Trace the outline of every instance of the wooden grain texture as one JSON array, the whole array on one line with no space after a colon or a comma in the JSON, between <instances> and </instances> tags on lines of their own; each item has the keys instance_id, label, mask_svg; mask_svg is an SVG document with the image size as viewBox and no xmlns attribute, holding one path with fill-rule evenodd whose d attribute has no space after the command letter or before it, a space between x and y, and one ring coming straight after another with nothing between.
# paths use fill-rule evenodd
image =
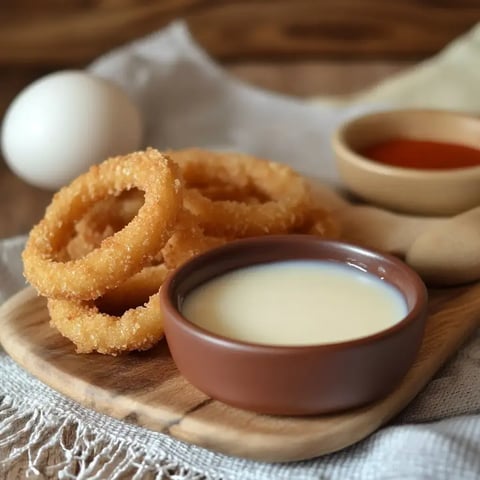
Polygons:
<instances>
[{"instance_id":1,"label":"wooden grain texture","mask_svg":"<svg viewBox=\"0 0 480 480\"><path fill-rule=\"evenodd\" d=\"M185 19L198 42L213 56L223 60L289 58L402 58L419 59L430 55L473 26L480 18L480 2L473 0L448 0L440 2L421 0L404 0L392 2L381 0L236 0L159 0L155 1L139 0L74 0L67 2L56 0L3 0L0 9L0 64L78 64L87 62L107 50L158 29L175 19Z\"/></svg>"},{"instance_id":2,"label":"wooden grain texture","mask_svg":"<svg viewBox=\"0 0 480 480\"><path fill-rule=\"evenodd\" d=\"M48 385L85 406L127 422L155 430L218 452L264 461L289 461L309 458L339 450L359 441L378 429L409 403L434 374L478 326L480 321L480 283L467 287L430 292L430 311L423 343L416 362L397 389L384 399L364 407L339 414L307 417L279 417L257 414L233 408L211 399L188 383L178 372L171 358L165 340L150 351L117 357L102 356L97 354L77 355L71 343L63 338L49 325L45 299L38 297L31 288L27 288L6 302L0 310L0 341L7 352L23 367Z\"/></svg>"}]
</instances>

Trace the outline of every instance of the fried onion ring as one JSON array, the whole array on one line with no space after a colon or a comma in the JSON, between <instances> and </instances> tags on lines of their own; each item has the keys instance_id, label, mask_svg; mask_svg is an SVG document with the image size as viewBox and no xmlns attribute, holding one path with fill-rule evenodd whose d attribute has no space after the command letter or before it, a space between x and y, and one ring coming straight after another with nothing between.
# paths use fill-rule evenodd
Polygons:
<instances>
[{"instance_id":1,"label":"fried onion ring","mask_svg":"<svg viewBox=\"0 0 480 480\"><path fill-rule=\"evenodd\" d=\"M166 277L169 272L169 270L165 264L160 264L147 266L120 285L114 289L106 292L103 296L95 300L95 304L98 306L100 311L116 314L137 306L142 305L148 301L149 297L158 292Z\"/></svg>"},{"instance_id":2,"label":"fried onion ring","mask_svg":"<svg viewBox=\"0 0 480 480\"><path fill-rule=\"evenodd\" d=\"M86 213L75 225L75 235L69 242L66 247L66 253L65 257L68 259L77 259L82 257L91 251L99 247L102 241L123 228L133 219L144 202L143 192L134 189L122 192L119 196L111 196L103 200L98 202L90 209Z\"/></svg>"},{"instance_id":3,"label":"fried onion ring","mask_svg":"<svg viewBox=\"0 0 480 480\"><path fill-rule=\"evenodd\" d=\"M150 296L147 304L126 310L120 317L101 312L93 301L86 301L49 298L47 303L50 316L50 323L64 336L75 344L77 353L89 353L95 351L104 354L116 355L123 352L138 350L147 350L157 343L163 336L163 320L158 292Z\"/></svg>"},{"instance_id":4,"label":"fried onion ring","mask_svg":"<svg viewBox=\"0 0 480 480\"><path fill-rule=\"evenodd\" d=\"M335 221L331 213L318 207L311 210L305 223L299 227L294 229L291 233L308 234L330 239L338 239L340 236L340 227L339 223Z\"/></svg>"},{"instance_id":5,"label":"fried onion ring","mask_svg":"<svg viewBox=\"0 0 480 480\"><path fill-rule=\"evenodd\" d=\"M199 149L186 149L167 153L180 165L185 182L184 206L197 217L198 222L208 236L234 238L270 234L286 233L293 228L304 223L311 200L309 187L306 180L287 166L239 153L224 153L212 152ZM202 187L208 185L225 185L227 189L234 186L237 191L248 192L250 198L257 191L261 202L244 202L236 200L213 200L202 193Z\"/></svg>"},{"instance_id":6,"label":"fried onion ring","mask_svg":"<svg viewBox=\"0 0 480 480\"><path fill-rule=\"evenodd\" d=\"M163 336L163 322L158 300L158 293L169 271L164 264L146 267L113 290L109 291L103 296L93 301L86 301L59 299L48 299L47 304L50 316L50 324L75 345L77 353L90 353L95 351L99 353L113 355L135 350L145 350L156 344Z\"/></svg>"},{"instance_id":7,"label":"fried onion ring","mask_svg":"<svg viewBox=\"0 0 480 480\"><path fill-rule=\"evenodd\" d=\"M187 260L196 255L223 244L227 242L226 238L208 236L204 234L203 230L199 226L195 217L187 210L183 210L180 215L178 224L175 231L162 250L161 253L163 260L168 268L172 269L177 268Z\"/></svg>"},{"instance_id":8,"label":"fried onion ring","mask_svg":"<svg viewBox=\"0 0 480 480\"><path fill-rule=\"evenodd\" d=\"M43 218L31 231L25 248L22 254L24 265L24 274L28 281L43 295L48 297L87 300L95 299L141 270L147 261L160 251L170 237L173 230L182 204L181 197L182 190L177 167L169 158L152 149L142 152L137 152L121 157L110 158L99 165L91 167L88 172L78 177L68 186L56 193ZM98 201L134 188L144 192L145 200L135 217L124 228L103 240L98 248L88 253L82 258L61 262L61 253L70 239L76 222Z\"/></svg>"}]
</instances>

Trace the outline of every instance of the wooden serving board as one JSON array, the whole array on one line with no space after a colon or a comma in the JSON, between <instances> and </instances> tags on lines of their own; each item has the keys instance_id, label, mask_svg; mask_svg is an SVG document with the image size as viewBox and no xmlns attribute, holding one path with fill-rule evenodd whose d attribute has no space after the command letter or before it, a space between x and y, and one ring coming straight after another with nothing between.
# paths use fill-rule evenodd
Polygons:
<instances>
[{"instance_id":1,"label":"wooden serving board","mask_svg":"<svg viewBox=\"0 0 480 480\"><path fill-rule=\"evenodd\" d=\"M171 358L165 340L150 351L113 357L96 354L80 355L75 353L73 345L49 326L49 318L45 299L37 296L32 288L27 288L13 297L0 308L0 342L11 357L27 370L49 386L87 407L133 424L139 425L218 452L262 461L290 461L310 458L339 450L363 439L388 421L411 401L441 366L480 324L480 282L469 287L430 291L430 311L423 343L416 362L397 389L386 398L365 407L338 414L307 417L279 417L257 414L233 408L211 399L191 385L180 375Z\"/></svg>"}]
</instances>

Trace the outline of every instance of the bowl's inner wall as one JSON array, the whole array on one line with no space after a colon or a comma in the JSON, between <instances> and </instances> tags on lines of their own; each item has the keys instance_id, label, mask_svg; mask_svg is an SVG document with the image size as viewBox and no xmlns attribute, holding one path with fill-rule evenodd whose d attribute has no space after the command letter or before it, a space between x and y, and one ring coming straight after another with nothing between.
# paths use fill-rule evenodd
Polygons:
<instances>
[{"instance_id":1,"label":"bowl's inner wall","mask_svg":"<svg viewBox=\"0 0 480 480\"><path fill-rule=\"evenodd\" d=\"M448 143L454 143L477 148L480 135L480 120L462 115L456 115L452 113L433 111L389 111L365 116L353 121L345 128L342 135L344 144L357 152L378 143L393 139L405 138L419 140L438 141Z\"/></svg>"}]
</instances>

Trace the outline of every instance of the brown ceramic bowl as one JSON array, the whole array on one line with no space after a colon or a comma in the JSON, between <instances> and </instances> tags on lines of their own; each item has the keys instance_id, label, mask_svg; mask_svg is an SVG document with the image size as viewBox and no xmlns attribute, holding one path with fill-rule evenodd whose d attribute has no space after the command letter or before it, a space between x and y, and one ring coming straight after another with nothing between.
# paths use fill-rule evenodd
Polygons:
<instances>
[{"instance_id":1,"label":"brown ceramic bowl","mask_svg":"<svg viewBox=\"0 0 480 480\"><path fill-rule=\"evenodd\" d=\"M480 140L480 118L459 113L437 110L412 110L406 109L367 114L346 122L334 134L332 143L340 176L347 189L369 202L398 211L424 215L453 215L480 205L480 166L443 170L428 170L391 166L378 163L359 154L360 150L379 142L400 138L437 141L452 143L478 148Z\"/></svg>"},{"instance_id":2,"label":"brown ceramic bowl","mask_svg":"<svg viewBox=\"0 0 480 480\"><path fill-rule=\"evenodd\" d=\"M286 415L318 414L352 408L380 398L392 391L409 369L418 351L423 335L427 303L426 288L418 275L400 260L355 246L304 235L285 235L247 239L233 242L193 258L171 274L162 287L160 295L164 316L166 337L172 357L181 373L195 386L211 397L237 407L262 413ZM183 317L180 311L183 299L196 287L213 278L229 271L251 265L291 259L316 259L353 264L375 275L396 287L405 297L408 307L408 315L394 326L370 336L341 343L307 346L269 346L238 341L216 335L198 327Z\"/></svg>"}]
</instances>

